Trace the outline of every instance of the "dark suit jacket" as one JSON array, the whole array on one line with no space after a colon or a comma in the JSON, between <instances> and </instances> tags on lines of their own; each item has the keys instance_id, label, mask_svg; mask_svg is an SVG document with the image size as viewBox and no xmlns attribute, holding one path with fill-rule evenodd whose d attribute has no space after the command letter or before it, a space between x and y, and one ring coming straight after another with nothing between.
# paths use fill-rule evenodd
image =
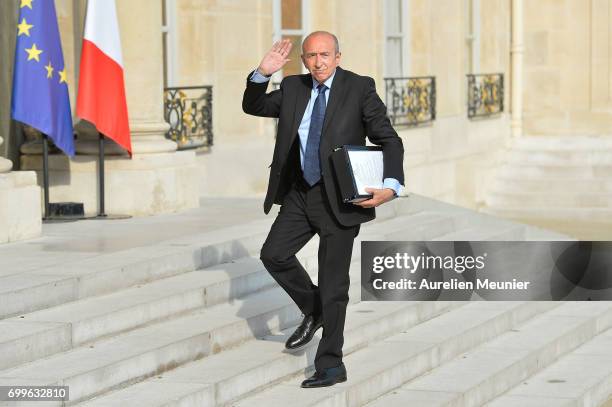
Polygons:
<instances>
[{"instance_id":1,"label":"dark suit jacket","mask_svg":"<svg viewBox=\"0 0 612 407\"><path fill-rule=\"evenodd\" d=\"M403 144L386 115L386 108L376 92L374 79L337 67L330 91L320 142L320 158L323 182L331 209L339 223L345 226L352 226L375 219L375 208L362 208L350 203L342 203L338 186L331 166L330 155L334 148L347 144L352 145L365 145L366 135L373 144L382 146L384 161L384 178L396 178L404 186L403 163ZM282 204L285 196L296 178L301 175L298 129L310 97L313 84L310 74L288 76L283 79L279 89L266 94L268 82L259 84L250 81L250 73L247 78L242 105L244 112L252 115L278 118L278 129L266 196L264 204L264 213L268 213L273 203Z\"/></svg>"}]
</instances>

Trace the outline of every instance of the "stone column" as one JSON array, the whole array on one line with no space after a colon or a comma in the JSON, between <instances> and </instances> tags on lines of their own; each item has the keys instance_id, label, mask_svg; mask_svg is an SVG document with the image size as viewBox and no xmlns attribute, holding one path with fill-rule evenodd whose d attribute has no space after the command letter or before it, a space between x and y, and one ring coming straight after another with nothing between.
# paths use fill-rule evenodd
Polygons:
<instances>
[{"instance_id":1,"label":"stone column","mask_svg":"<svg viewBox=\"0 0 612 407\"><path fill-rule=\"evenodd\" d=\"M11 131L12 127L11 114L11 100L13 68L13 62L15 51L15 42L18 11L19 2L4 2L0 1L0 59L2 66L0 70L0 156L12 159L16 157L14 134ZM0 158L0 172L7 167L8 163Z\"/></svg>"},{"instance_id":2,"label":"stone column","mask_svg":"<svg viewBox=\"0 0 612 407\"><path fill-rule=\"evenodd\" d=\"M522 112L523 106L522 102L523 82L523 56L524 52L523 35L523 0L512 0L512 43L511 48L512 70L512 86L511 90L512 104L512 115L511 122L512 136L516 138L522 136Z\"/></svg>"},{"instance_id":3,"label":"stone column","mask_svg":"<svg viewBox=\"0 0 612 407\"><path fill-rule=\"evenodd\" d=\"M169 126L163 119L163 57L161 28L162 22L161 7L152 7L150 1L144 0L125 1L116 1L122 47L123 67L133 152L131 159L111 141L106 142L105 150L107 155L105 162L106 212L111 214L148 215L196 207L199 203L195 151L177 151L176 143L164 137ZM74 126L79 135L76 146L77 154L71 161L62 156L50 157L51 201L72 201L83 202L86 214L95 214L98 209L97 163L98 143L96 130L89 123L81 122ZM40 156L29 156L23 161L26 166L40 170ZM75 36L83 37L77 20L74 25ZM74 60L80 61L78 54Z\"/></svg>"},{"instance_id":4,"label":"stone column","mask_svg":"<svg viewBox=\"0 0 612 407\"><path fill-rule=\"evenodd\" d=\"M176 143L165 138L165 134L169 127L163 117L163 52L161 28L162 24L162 13L161 4L157 7L152 6L150 0L132 0L128 2L117 2L123 48L123 52L126 87L134 152L136 154L146 154L176 151ZM135 23L134 15L138 15L138 23Z\"/></svg>"},{"instance_id":5,"label":"stone column","mask_svg":"<svg viewBox=\"0 0 612 407\"><path fill-rule=\"evenodd\" d=\"M161 6L152 7L150 0L130 0L129 2L121 1L116 2L120 31L128 110L134 155L159 153L176 151L177 147L175 142L166 139L164 135L169 128L163 117L163 57L161 27L162 23ZM97 139L92 143L79 143L77 151L86 154L97 153ZM83 131L86 135L90 132L83 127ZM110 147L109 152L117 151Z\"/></svg>"}]
</instances>

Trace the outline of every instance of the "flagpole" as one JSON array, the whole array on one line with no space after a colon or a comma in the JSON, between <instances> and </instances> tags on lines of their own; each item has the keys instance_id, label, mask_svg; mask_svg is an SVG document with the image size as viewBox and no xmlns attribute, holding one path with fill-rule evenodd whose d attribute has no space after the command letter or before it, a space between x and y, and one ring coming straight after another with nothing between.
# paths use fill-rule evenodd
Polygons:
<instances>
[{"instance_id":1,"label":"flagpole","mask_svg":"<svg viewBox=\"0 0 612 407\"><path fill-rule=\"evenodd\" d=\"M99 209L98 218L104 218L108 216L105 212L105 195L104 158L104 136L102 133L98 133L99 137L99 199Z\"/></svg>"},{"instance_id":2,"label":"flagpole","mask_svg":"<svg viewBox=\"0 0 612 407\"><path fill-rule=\"evenodd\" d=\"M48 139L46 134L43 134L43 180L44 202L44 215L43 220L49 220L49 180L48 157Z\"/></svg>"}]
</instances>

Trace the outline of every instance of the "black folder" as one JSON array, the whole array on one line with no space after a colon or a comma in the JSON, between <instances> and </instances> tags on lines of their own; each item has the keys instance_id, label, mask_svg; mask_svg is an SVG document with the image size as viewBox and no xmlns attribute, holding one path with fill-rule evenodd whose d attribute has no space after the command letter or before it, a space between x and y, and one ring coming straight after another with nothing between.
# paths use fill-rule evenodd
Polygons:
<instances>
[{"instance_id":1,"label":"black folder","mask_svg":"<svg viewBox=\"0 0 612 407\"><path fill-rule=\"evenodd\" d=\"M357 180L354 172L361 170L355 167L360 164L356 162L351 162L351 152L362 152L368 155L368 162L376 168L380 174L380 180L378 180L381 186L383 181L382 176L383 163L382 154L382 147L372 146L345 145L334 149L331 155L331 159L343 202L348 203L363 201L372 198L372 194L366 194L360 193Z\"/></svg>"}]
</instances>

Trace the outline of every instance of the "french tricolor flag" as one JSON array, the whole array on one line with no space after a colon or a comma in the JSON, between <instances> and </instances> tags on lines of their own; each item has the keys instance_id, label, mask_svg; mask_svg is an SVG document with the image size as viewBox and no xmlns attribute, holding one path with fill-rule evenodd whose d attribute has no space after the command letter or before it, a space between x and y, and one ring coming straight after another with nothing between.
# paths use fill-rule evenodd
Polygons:
<instances>
[{"instance_id":1,"label":"french tricolor flag","mask_svg":"<svg viewBox=\"0 0 612 407\"><path fill-rule=\"evenodd\" d=\"M123 66L119 30L115 4L115 0L88 0L80 67L79 85L76 110L77 116L93 123L98 131L114 141L128 151L131 157L132 150L125 92Z\"/></svg>"}]
</instances>

